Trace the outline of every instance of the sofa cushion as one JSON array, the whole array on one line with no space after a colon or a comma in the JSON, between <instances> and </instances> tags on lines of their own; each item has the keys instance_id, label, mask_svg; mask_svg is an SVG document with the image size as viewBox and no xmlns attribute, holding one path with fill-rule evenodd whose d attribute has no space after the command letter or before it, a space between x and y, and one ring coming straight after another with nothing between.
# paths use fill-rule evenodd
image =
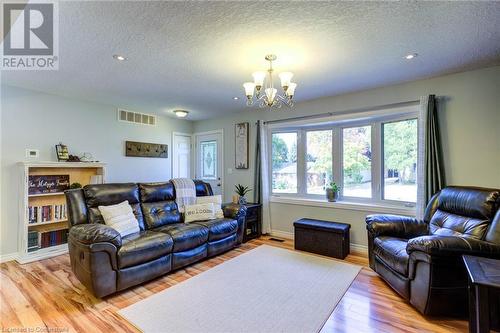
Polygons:
<instances>
[{"instance_id":1,"label":"sofa cushion","mask_svg":"<svg viewBox=\"0 0 500 333\"><path fill-rule=\"evenodd\" d=\"M191 223L199 221L211 220L216 218L216 211L213 203L203 203L205 204L200 204L184 205L184 223Z\"/></svg>"},{"instance_id":2,"label":"sofa cushion","mask_svg":"<svg viewBox=\"0 0 500 333\"><path fill-rule=\"evenodd\" d=\"M380 236L374 239L374 244L373 251L376 257L383 262L389 267L401 274L408 277L408 268L409 256L406 250L407 243L407 239L393 237L387 236Z\"/></svg>"},{"instance_id":3,"label":"sofa cushion","mask_svg":"<svg viewBox=\"0 0 500 333\"><path fill-rule=\"evenodd\" d=\"M145 224L147 229L151 229L165 225L175 223L181 223L181 215L177 208L177 204L173 201L163 201L155 202L141 203L141 207L143 212Z\"/></svg>"},{"instance_id":4,"label":"sofa cushion","mask_svg":"<svg viewBox=\"0 0 500 333\"><path fill-rule=\"evenodd\" d=\"M209 232L208 228L198 224L192 223L190 224L180 223L166 225L153 230L156 232L166 233L172 237L174 242L173 248L173 252L178 252L187 250L192 249L208 241L208 236Z\"/></svg>"},{"instance_id":5,"label":"sofa cushion","mask_svg":"<svg viewBox=\"0 0 500 333\"><path fill-rule=\"evenodd\" d=\"M118 267L123 268L133 266L147 262L168 254L172 252L173 244L173 239L167 234L159 232L152 232L154 231L142 231L122 238L122 245L118 252Z\"/></svg>"},{"instance_id":6,"label":"sofa cushion","mask_svg":"<svg viewBox=\"0 0 500 333\"><path fill-rule=\"evenodd\" d=\"M120 235L122 237L139 232L140 231L137 219L136 219L132 209L128 202L124 200L124 202L114 205L104 206L97 206L102 215L106 225L107 225L116 230Z\"/></svg>"},{"instance_id":7,"label":"sofa cushion","mask_svg":"<svg viewBox=\"0 0 500 333\"><path fill-rule=\"evenodd\" d=\"M232 219L222 218L210 220L202 221L198 221L193 224L199 224L205 226L209 231L208 241L214 241L219 240L227 237L237 232L238 224L236 220Z\"/></svg>"},{"instance_id":8,"label":"sofa cushion","mask_svg":"<svg viewBox=\"0 0 500 333\"><path fill-rule=\"evenodd\" d=\"M429 226L430 234L435 235L469 237L479 239L483 239L490 223L488 219L482 219L454 214L443 210L437 209L430 221Z\"/></svg>"},{"instance_id":9,"label":"sofa cushion","mask_svg":"<svg viewBox=\"0 0 500 333\"><path fill-rule=\"evenodd\" d=\"M144 222L141 208L139 202L139 193L138 186L133 183L127 183L115 184L112 183L108 184L93 184L84 186L83 189L86 203L88 210L88 219L89 223L99 223L104 224L104 220L97 206L105 206L117 204L124 201L128 201L138 222L140 230L145 230Z\"/></svg>"},{"instance_id":10,"label":"sofa cushion","mask_svg":"<svg viewBox=\"0 0 500 333\"><path fill-rule=\"evenodd\" d=\"M164 183L140 183L138 184L140 195L140 200L144 203L148 202L171 201L175 200L174 187L171 182L166 182Z\"/></svg>"}]
</instances>

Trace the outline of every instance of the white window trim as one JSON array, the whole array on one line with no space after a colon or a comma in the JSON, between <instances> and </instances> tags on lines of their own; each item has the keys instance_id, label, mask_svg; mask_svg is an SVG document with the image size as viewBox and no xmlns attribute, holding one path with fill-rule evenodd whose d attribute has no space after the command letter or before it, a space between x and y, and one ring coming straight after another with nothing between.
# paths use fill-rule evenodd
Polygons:
<instances>
[{"instance_id":1,"label":"white window trim","mask_svg":"<svg viewBox=\"0 0 500 333\"><path fill-rule=\"evenodd\" d=\"M321 200L317 199L298 197L290 197L286 196L272 195L269 202L274 203L289 204L314 207L319 207L350 210L357 211L380 213L386 213L410 216L416 216L416 211L415 207L412 208L385 204L385 205L380 204L355 202L343 201L329 202L325 199Z\"/></svg>"},{"instance_id":2,"label":"white window trim","mask_svg":"<svg viewBox=\"0 0 500 333\"><path fill-rule=\"evenodd\" d=\"M383 156L382 141L382 123L400 121L410 119L419 119L419 106L414 104L409 106L401 107L384 110L370 111L350 115L332 116L321 119L314 119L307 121L284 123L277 124L269 127L268 140L268 152L272 155L272 134L277 133L297 132L297 193L273 192L272 187L272 158L269 156L269 175L270 173L269 192L271 196L271 202L277 202L313 206L337 208L378 212L391 212L406 215L415 215L415 203L383 199L383 175L382 160ZM371 126L372 146L372 163L371 167L372 177L372 198L350 197L344 197L342 191L339 200L332 203L327 201L323 195L307 194L305 168L304 160L306 149L306 132L310 130L324 130L331 129L333 141L332 147L333 153L333 181L343 187L343 156L342 129L359 126L367 126Z\"/></svg>"}]
</instances>

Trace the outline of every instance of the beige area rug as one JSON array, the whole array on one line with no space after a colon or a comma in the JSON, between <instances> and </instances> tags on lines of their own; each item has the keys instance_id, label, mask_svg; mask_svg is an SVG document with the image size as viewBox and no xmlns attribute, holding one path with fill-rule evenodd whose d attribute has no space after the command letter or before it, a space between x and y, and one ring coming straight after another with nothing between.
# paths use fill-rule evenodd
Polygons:
<instances>
[{"instance_id":1,"label":"beige area rug","mask_svg":"<svg viewBox=\"0 0 500 333\"><path fill-rule=\"evenodd\" d=\"M338 261L270 246L263 245L239 256L123 309L119 311L120 315L144 332L167 332L172 333L195 332L213 333L262 332L295 332L299 333L316 332L320 330L362 267Z\"/></svg>"}]
</instances>

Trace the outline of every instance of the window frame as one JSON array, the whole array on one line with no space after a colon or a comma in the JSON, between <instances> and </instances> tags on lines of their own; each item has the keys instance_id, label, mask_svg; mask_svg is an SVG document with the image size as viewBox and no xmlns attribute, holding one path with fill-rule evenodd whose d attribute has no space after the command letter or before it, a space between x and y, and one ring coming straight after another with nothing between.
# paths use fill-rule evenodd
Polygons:
<instances>
[{"instance_id":1,"label":"window frame","mask_svg":"<svg viewBox=\"0 0 500 333\"><path fill-rule=\"evenodd\" d=\"M386 205L404 208L414 208L417 203L384 199L384 181L383 166L384 162L383 149L383 124L407 120L417 119L417 147L422 143L418 138L419 115L417 107L412 107L410 111L386 114L360 118L358 114L353 114L351 118L344 118L339 121L326 120L322 123L316 119L314 124L286 125L268 129L269 174L270 172L269 192L272 197L286 197L298 199L302 198L312 200L326 201L325 195L307 193L307 177L305 159L305 154L307 150L307 131L332 130L332 163L333 181L341 187L338 201L347 203L371 205ZM344 196L343 153L343 128L371 126L371 144L372 158L371 162L372 194L371 198ZM272 135L276 133L297 133L297 193L273 192L272 183Z\"/></svg>"},{"instance_id":2,"label":"window frame","mask_svg":"<svg viewBox=\"0 0 500 333\"><path fill-rule=\"evenodd\" d=\"M269 159L268 163L269 167L269 176L270 174L269 180L269 184L270 188L269 192L273 195L277 195L296 196L300 193L300 186L299 175L301 171L299 168L299 156L304 154L299 154L300 148L298 147L302 144L298 144L301 143L299 130L296 128L289 130L285 128L280 128L279 130L273 131L269 133ZM273 179L272 156L272 136L275 134L279 134L282 133L296 133L297 137L297 158L296 165L297 163L296 172L297 192L273 192L273 185L272 187Z\"/></svg>"},{"instance_id":3,"label":"window frame","mask_svg":"<svg viewBox=\"0 0 500 333\"><path fill-rule=\"evenodd\" d=\"M388 123L392 123L404 121L409 120L416 120L417 124L417 151L420 144L418 136L419 125L419 121L418 114L411 116L401 117L389 120L381 121L379 126L380 130L380 157L381 161L380 166L381 167L380 174L380 201L388 203L394 205L402 204L406 207L415 207L417 202L400 201L398 200L384 199L385 186L384 171L384 148L383 141L384 129L383 125ZM418 152L417 154L417 170L418 168Z\"/></svg>"}]
</instances>

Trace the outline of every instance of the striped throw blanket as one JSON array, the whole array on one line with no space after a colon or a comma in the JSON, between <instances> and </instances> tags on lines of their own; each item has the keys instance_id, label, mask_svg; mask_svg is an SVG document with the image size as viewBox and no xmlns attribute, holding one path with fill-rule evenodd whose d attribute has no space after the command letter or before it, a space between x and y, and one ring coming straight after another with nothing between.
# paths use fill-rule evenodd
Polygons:
<instances>
[{"instance_id":1,"label":"striped throw blanket","mask_svg":"<svg viewBox=\"0 0 500 333\"><path fill-rule=\"evenodd\" d=\"M180 213L184 213L184 205L191 205L196 204L196 192L195 185L192 179L188 178L175 178L171 180L174 185L176 193L176 202Z\"/></svg>"}]
</instances>

